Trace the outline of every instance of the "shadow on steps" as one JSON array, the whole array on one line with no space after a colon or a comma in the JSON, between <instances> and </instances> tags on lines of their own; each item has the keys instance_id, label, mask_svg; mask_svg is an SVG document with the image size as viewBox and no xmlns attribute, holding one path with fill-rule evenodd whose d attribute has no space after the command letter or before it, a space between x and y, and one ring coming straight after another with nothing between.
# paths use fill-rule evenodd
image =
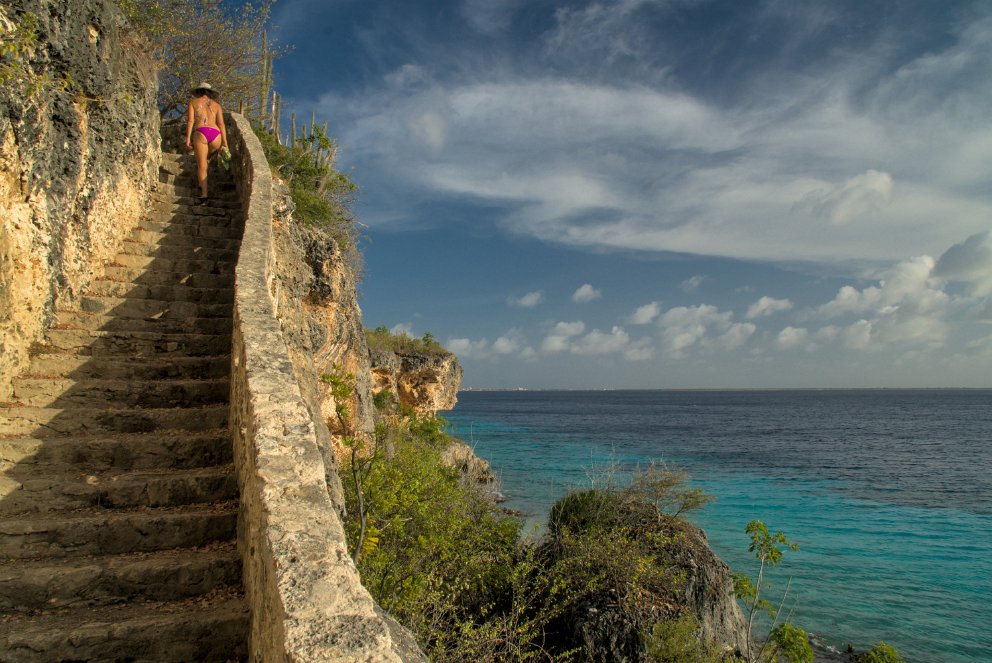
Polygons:
<instances>
[{"instance_id":1,"label":"shadow on steps","mask_svg":"<svg viewBox=\"0 0 992 663\"><path fill-rule=\"evenodd\" d=\"M228 415L233 276L244 222L229 174L211 171L212 199L205 205L195 205L192 157L165 153L158 186L144 218L125 241L123 250L84 294L75 309L57 312L57 322L32 352L29 370L14 382L14 402L0 405L0 661L105 660L205 661L243 660L247 657L248 615L242 594L240 561L236 548L238 497L232 462Z\"/></svg>"}]
</instances>

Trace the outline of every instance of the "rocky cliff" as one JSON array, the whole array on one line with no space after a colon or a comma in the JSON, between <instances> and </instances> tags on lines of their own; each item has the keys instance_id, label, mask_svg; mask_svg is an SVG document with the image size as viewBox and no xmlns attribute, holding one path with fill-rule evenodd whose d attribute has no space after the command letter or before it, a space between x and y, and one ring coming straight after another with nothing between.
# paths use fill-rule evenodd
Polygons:
<instances>
[{"instance_id":1,"label":"rocky cliff","mask_svg":"<svg viewBox=\"0 0 992 663\"><path fill-rule=\"evenodd\" d=\"M5 55L0 73L0 271L0 401L10 398L10 380L24 366L30 345L41 338L57 307L70 306L106 261L115 256L123 240L138 221L158 166L159 118L155 102L155 69L150 59L129 39L121 14L112 0L10 0L0 5L0 28L5 42L23 45L22 53Z\"/></svg>"},{"instance_id":2,"label":"rocky cliff","mask_svg":"<svg viewBox=\"0 0 992 663\"><path fill-rule=\"evenodd\" d=\"M374 393L386 390L397 396L400 404L421 413L452 409L455 405L463 371L455 355L445 352L430 353L400 352L378 349L371 351L371 367Z\"/></svg>"}]
</instances>

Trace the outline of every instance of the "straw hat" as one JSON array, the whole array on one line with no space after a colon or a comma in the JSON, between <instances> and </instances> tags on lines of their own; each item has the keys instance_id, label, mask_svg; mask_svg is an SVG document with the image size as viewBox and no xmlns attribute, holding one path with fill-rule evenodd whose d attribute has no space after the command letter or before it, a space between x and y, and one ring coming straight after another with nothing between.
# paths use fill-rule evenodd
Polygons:
<instances>
[{"instance_id":1,"label":"straw hat","mask_svg":"<svg viewBox=\"0 0 992 663\"><path fill-rule=\"evenodd\" d=\"M201 90L205 91L211 98L217 98L217 91L207 82L204 81L195 87L190 91L194 95Z\"/></svg>"}]
</instances>

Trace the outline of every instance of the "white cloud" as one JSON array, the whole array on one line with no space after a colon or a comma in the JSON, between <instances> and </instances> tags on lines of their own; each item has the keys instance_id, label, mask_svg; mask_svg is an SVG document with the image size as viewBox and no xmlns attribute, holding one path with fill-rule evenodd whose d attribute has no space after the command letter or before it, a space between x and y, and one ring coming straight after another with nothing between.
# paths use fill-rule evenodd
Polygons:
<instances>
[{"instance_id":1,"label":"white cloud","mask_svg":"<svg viewBox=\"0 0 992 663\"><path fill-rule=\"evenodd\" d=\"M814 216L828 220L832 224L841 225L882 209L892 201L893 191L893 181L891 175L873 169L847 180L843 184L827 189L822 189L808 193L801 202L800 206L809 209Z\"/></svg>"},{"instance_id":2,"label":"white cloud","mask_svg":"<svg viewBox=\"0 0 992 663\"><path fill-rule=\"evenodd\" d=\"M670 309L659 317L659 324L662 329L662 338L665 347L670 356L677 358L682 357L686 350L702 341L712 329L721 333L727 331L731 325L732 312L720 312L716 307L709 305L698 305L690 307L677 307Z\"/></svg>"},{"instance_id":3,"label":"white cloud","mask_svg":"<svg viewBox=\"0 0 992 663\"><path fill-rule=\"evenodd\" d=\"M401 66L386 76L386 80L389 85L397 87L406 87L416 85L424 82L428 80L428 73L420 66L412 63L408 63Z\"/></svg>"},{"instance_id":4,"label":"white cloud","mask_svg":"<svg viewBox=\"0 0 992 663\"><path fill-rule=\"evenodd\" d=\"M947 295L942 291L940 280L933 277L935 262L931 256L918 256L901 262L881 274L877 286L870 286L860 290L850 286L843 286L832 301L819 307L818 312L827 317L835 317L850 313L858 313L874 310L884 310L888 307L912 305L918 311L927 312L943 306L947 301Z\"/></svg>"},{"instance_id":5,"label":"white cloud","mask_svg":"<svg viewBox=\"0 0 992 663\"><path fill-rule=\"evenodd\" d=\"M863 319L852 324L841 332L842 339L845 346L852 349L864 349L868 348L871 341L872 329L872 323Z\"/></svg>"},{"instance_id":6,"label":"white cloud","mask_svg":"<svg viewBox=\"0 0 992 663\"><path fill-rule=\"evenodd\" d=\"M581 321L576 321L572 322L559 322L555 324L552 330L552 333L568 337L579 335L585 330L585 323Z\"/></svg>"},{"instance_id":7,"label":"white cloud","mask_svg":"<svg viewBox=\"0 0 992 663\"><path fill-rule=\"evenodd\" d=\"M412 323L399 323L390 328L391 334L399 336L404 336L413 337L412 328Z\"/></svg>"},{"instance_id":8,"label":"white cloud","mask_svg":"<svg viewBox=\"0 0 992 663\"><path fill-rule=\"evenodd\" d=\"M522 351L526 345L526 339L521 331L517 329L510 329L494 341L492 345L492 352L498 355L510 355Z\"/></svg>"},{"instance_id":9,"label":"white cloud","mask_svg":"<svg viewBox=\"0 0 992 663\"><path fill-rule=\"evenodd\" d=\"M571 348L572 353L582 355L600 355L613 353L621 351L630 343L630 337L622 327L614 326L609 334L595 329L575 341Z\"/></svg>"},{"instance_id":10,"label":"white cloud","mask_svg":"<svg viewBox=\"0 0 992 663\"><path fill-rule=\"evenodd\" d=\"M731 351L743 346L753 335L758 327L752 323L733 323L729 329L716 339L713 345L719 349L725 351Z\"/></svg>"},{"instance_id":11,"label":"white cloud","mask_svg":"<svg viewBox=\"0 0 992 663\"><path fill-rule=\"evenodd\" d=\"M450 351L460 358L466 358L479 359L488 357L490 353L488 340L484 339L473 341L467 338L449 338L444 346Z\"/></svg>"},{"instance_id":12,"label":"white cloud","mask_svg":"<svg viewBox=\"0 0 992 663\"><path fill-rule=\"evenodd\" d=\"M992 230L970 236L962 242L952 246L940 257L933 271L934 275L944 278L968 283L976 296L983 297L992 295Z\"/></svg>"},{"instance_id":13,"label":"white cloud","mask_svg":"<svg viewBox=\"0 0 992 663\"><path fill-rule=\"evenodd\" d=\"M507 301L508 305L523 308L533 308L539 305L543 300L543 291L535 291L526 294L518 298L510 297Z\"/></svg>"},{"instance_id":14,"label":"white cloud","mask_svg":"<svg viewBox=\"0 0 992 663\"><path fill-rule=\"evenodd\" d=\"M535 355L535 351L527 345L526 338L519 329L513 328L504 333L491 343L486 339L472 340L468 338L454 338L448 339L446 346L449 350L461 358L472 359L483 359L504 358L512 355L516 355L524 359L532 359Z\"/></svg>"},{"instance_id":15,"label":"white cloud","mask_svg":"<svg viewBox=\"0 0 992 663\"><path fill-rule=\"evenodd\" d=\"M445 145L447 134L447 126L445 121L437 112L425 112L409 122L408 126L412 137L432 153L437 154L441 152Z\"/></svg>"},{"instance_id":16,"label":"white cloud","mask_svg":"<svg viewBox=\"0 0 992 663\"><path fill-rule=\"evenodd\" d=\"M689 294L696 292L705 279L705 277L700 275L695 275L681 282L680 287L682 291Z\"/></svg>"},{"instance_id":17,"label":"white cloud","mask_svg":"<svg viewBox=\"0 0 992 663\"><path fill-rule=\"evenodd\" d=\"M462 15L470 25L480 32L487 34L495 33L505 29L510 25L514 12L523 0L463 0L461 11Z\"/></svg>"},{"instance_id":18,"label":"white cloud","mask_svg":"<svg viewBox=\"0 0 992 663\"><path fill-rule=\"evenodd\" d=\"M569 350L572 337L582 334L585 329L585 324L581 321L573 322L558 322L544 339L541 345L541 351L548 353L557 353Z\"/></svg>"},{"instance_id":19,"label":"white cloud","mask_svg":"<svg viewBox=\"0 0 992 663\"><path fill-rule=\"evenodd\" d=\"M833 300L819 307L816 312L828 318L837 318L853 314L860 318L837 334L846 348L875 350L895 345L921 345L936 348L944 344L951 330L947 320L953 300L944 290L945 281L935 276L936 261L931 256L919 256L901 262L879 274L878 283L859 290L851 286L842 287Z\"/></svg>"},{"instance_id":20,"label":"white cloud","mask_svg":"<svg viewBox=\"0 0 992 663\"><path fill-rule=\"evenodd\" d=\"M778 346L784 349L789 349L797 347L803 344L808 340L809 334L807 329L787 326L778 333L776 340Z\"/></svg>"},{"instance_id":21,"label":"white cloud","mask_svg":"<svg viewBox=\"0 0 992 663\"><path fill-rule=\"evenodd\" d=\"M584 303L594 301L600 298L602 294L600 290L595 288L590 284L582 284L573 294L571 298L573 302Z\"/></svg>"},{"instance_id":22,"label":"white cloud","mask_svg":"<svg viewBox=\"0 0 992 663\"><path fill-rule=\"evenodd\" d=\"M777 312L789 310L794 306L789 299L777 299L767 296L763 296L749 307L745 317L751 319L771 315Z\"/></svg>"},{"instance_id":23,"label":"white cloud","mask_svg":"<svg viewBox=\"0 0 992 663\"><path fill-rule=\"evenodd\" d=\"M628 319L628 323L636 325L641 325L648 324L654 320L661 313L661 303L656 301L644 305L637 308L632 315Z\"/></svg>"}]
</instances>

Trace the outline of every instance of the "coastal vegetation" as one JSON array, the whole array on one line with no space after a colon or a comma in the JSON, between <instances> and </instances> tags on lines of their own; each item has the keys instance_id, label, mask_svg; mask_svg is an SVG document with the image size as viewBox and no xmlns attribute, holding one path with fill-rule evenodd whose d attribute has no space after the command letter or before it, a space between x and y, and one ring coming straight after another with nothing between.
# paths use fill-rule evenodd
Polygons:
<instances>
[{"instance_id":1,"label":"coastal vegetation","mask_svg":"<svg viewBox=\"0 0 992 663\"><path fill-rule=\"evenodd\" d=\"M367 328L365 330L367 343L371 351L392 352L399 354L420 354L430 356L447 354L447 350L434 337L430 332L426 332L421 338L412 337L404 332L394 333L384 326L380 326L373 329Z\"/></svg>"},{"instance_id":2,"label":"coastal vegetation","mask_svg":"<svg viewBox=\"0 0 992 663\"><path fill-rule=\"evenodd\" d=\"M572 661L595 660L715 661L726 652L700 639L698 618L684 598L689 525L681 517L710 499L686 483L684 475L656 465L638 474L630 483L574 492L557 503L549 517L546 537L523 536L521 520L500 510L482 487L442 461L442 453L450 441L442 418L401 409L392 399L382 398L375 435L363 442L352 437L346 442L353 450L346 471L347 536L363 581L378 603L411 630L432 661ZM345 400L348 375L326 378Z\"/></svg>"},{"instance_id":3,"label":"coastal vegetation","mask_svg":"<svg viewBox=\"0 0 992 663\"><path fill-rule=\"evenodd\" d=\"M692 536L694 527L683 518L712 499L688 483L686 474L653 464L620 482L610 473L600 486L570 492L552 507L543 536L524 533L520 519L501 510L491 499L491 492L443 461L443 451L451 441L442 417L415 413L399 405L388 391L375 396L379 424L368 440L346 439L353 453L344 468L347 509L346 533L363 582L378 603L409 629L433 661L597 661L624 660L663 663L716 663L720 661L811 663L814 655L806 631L779 617L781 610L763 598L770 570L779 564L785 551L799 549L781 532L771 532L763 522L751 521L745 530L758 566L756 579L734 574L734 592L745 609L746 635L732 648L707 638L688 586L704 555L705 539ZM882 642L858 660L868 663L903 663L897 652ZM329 379L345 401L349 375ZM769 614L770 621L760 629L760 614Z\"/></svg>"},{"instance_id":4,"label":"coastal vegetation","mask_svg":"<svg viewBox=\"0 0 992 663\"><path fill-rule=\"evenodd\" d=\"M337 144L319 127L311 125L309 134L304 133L289 145L281 145L276 137L258 122L252 122L253 127L272 170L287 184L293 205L292 216L293 221L322 231L334 240L347 259L356 278L360 277L363 262L358 247L360 227L352 212L358 188L347 174L335 169L333 160Z\"/></svg>"}]
</instances>

